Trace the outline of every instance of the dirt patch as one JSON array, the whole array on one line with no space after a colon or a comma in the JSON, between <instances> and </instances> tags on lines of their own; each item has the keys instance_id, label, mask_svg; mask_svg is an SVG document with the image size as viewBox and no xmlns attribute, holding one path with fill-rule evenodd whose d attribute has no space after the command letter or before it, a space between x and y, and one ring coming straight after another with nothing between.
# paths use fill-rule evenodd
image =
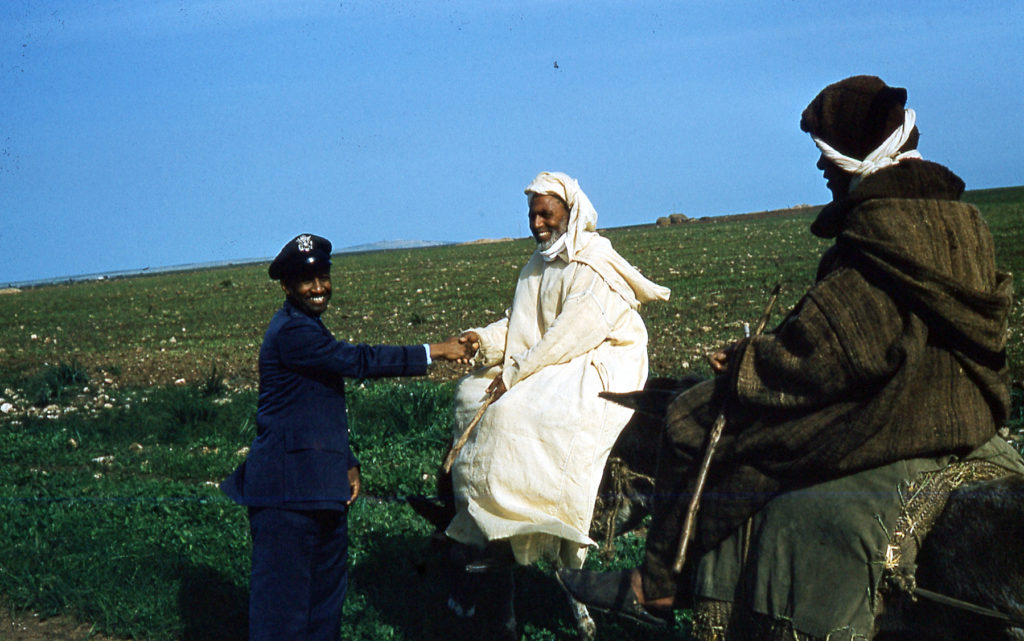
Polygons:
<instances>
[{"instance_id":1,"label":"dirt patch","mask_svg":"<svg viewBox=\"0 0 1024 641\"><path fill-rule=\"evenodd\" d=\"M14 612L5 608L0 625L0 641L85 641L125 641L122 639L103 635L95 632L93 625L81 622L67 616L60 616L43 619L31 612Z\"/></svg>"}]
</instances>

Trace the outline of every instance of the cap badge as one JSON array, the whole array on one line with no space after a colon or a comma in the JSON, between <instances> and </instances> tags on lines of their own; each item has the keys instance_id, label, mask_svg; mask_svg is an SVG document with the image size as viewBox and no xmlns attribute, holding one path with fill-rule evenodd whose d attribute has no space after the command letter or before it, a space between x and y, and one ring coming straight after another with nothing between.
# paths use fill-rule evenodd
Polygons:
<instances>
[{"instance_id":1,"label":"cap badge","mask_svg":"<svg viewBox=\"0 0 1024 641\"><path fill-rule=\"evenodd\" d=\"M311 252L314 246L312 236L305 234L301 235L296 239L298 250L302 252Z\"/></svg>"}]
</instances>

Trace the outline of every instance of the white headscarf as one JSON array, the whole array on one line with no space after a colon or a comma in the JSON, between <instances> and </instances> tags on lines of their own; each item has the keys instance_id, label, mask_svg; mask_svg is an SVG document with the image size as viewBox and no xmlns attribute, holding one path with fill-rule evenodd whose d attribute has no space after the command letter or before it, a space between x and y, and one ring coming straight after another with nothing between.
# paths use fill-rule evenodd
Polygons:
<instances>
[{"instance_id":1,"label":"white headscarf","mask_svg":"<svg viewBox=\"0 0 1024 641\"><path fill-rule=\"evenodd\" d=\"M569 210L569 218L566 232L548 249L541 252L549 262L564 251L567 261L571 261L585 244L585 234L596 232L597 213L589 199L579 186L578 181L563 173L557 172L542 172L524 189L527 195L545 195L556 196L566 204Z\"/></svg>"},{"instance_id":2,"label":"white headscarf","mask_svg":"<svg viewBox=\"0 0 1024 641\"><path fill-rule=\"evenodd\" d=\"M841 169L854 175L850 185L852 191L859 183L864 178L881 169L898 164L901 160L910 159L922 159L921 155L916 149L901 153L899 151L908 140L914 128L916 121L916 112L912 109L905 109L905 123L895 130L890 135L880 146L870 153L862 160L855 159L844 155L816 136L811 137L826 158Z\"/></svg>"},{"instance_id":3,"label":"white headscarf","mask_svg":"<svg viewBox=\"0 0 1024 641\"><path fill-rule=\"evenodd\" d=\"M556 196L565 202L569 210L569 218L566 232L552 247L541 253L547 262L562 254L568 262L577 261L587 264L597 272L634 307L641 303L657 300L668 300L671 291L650 281L616 252L608 241L596 233L597 213L592 203L573 178L561 172L540 172L524 190L527 195L545 195Z\"/></svg>"}]
</instances>

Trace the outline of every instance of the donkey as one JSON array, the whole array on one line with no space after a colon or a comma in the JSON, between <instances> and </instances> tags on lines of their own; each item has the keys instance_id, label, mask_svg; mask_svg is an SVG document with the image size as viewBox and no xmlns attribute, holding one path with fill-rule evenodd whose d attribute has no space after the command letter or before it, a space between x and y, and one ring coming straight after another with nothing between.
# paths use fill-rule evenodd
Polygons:
<instances>
[{"instance_id":1,"label":"donkey","mask_svg":"<svg viewBox=\"0 0 1024 641\"><path fill-rule=\"evenodd\" d=\"M930 494L926 504L913 508L916 536L893 541L894 562L887 575L884 597L877 610L874 638L880 641L964 641L989 640L1024 641L1024 556L1013 544L1024 539L1024 476L994 473L994 478L961 484L950 483L941 495ZM612 537L636 529L651 511L657 455L666 410L671 401L701 379L653 378L642 391L601 396L637 410L612 448L596 501L590 536L610 552ZM756 614L732 611L726 604L695 604L695 634L698 641L724 641L746 639L817 641L811 637L757 620ZM409 505L442 532L454 515L450 476L438 474L438 500L408 496ZM593 624L580 621L581 638L593 636ZM742 635L730 630L746 630Z\"/></svg>"},{"instance_id":2,"label":"donkey","mask_svg":"<svg viewBox=\"0 0 1024 641\"><path fill-rule=\"evenodd\" d=\"M908 500L900 530L893 533L882 592L884 597L876 608L874 638L880 641L960 641L991 640L1024 641L1024 557L1014 544L1024 539L1024 478L985 462L962 463L956 472L934 474L932 491ZM606 398L637 410L613 448L595 508L592 538L605 541L608 550L613 536L635 528L652 509L651 497L654 485L655 459L667 407L676 397L700 379L652 379L642 391L625 394L602 394ZM816 641L810 637L747 612L734 612L727 603L696 603L694 632L698 641L723 641L745 639Z\"/></svg>"}]
</instances>

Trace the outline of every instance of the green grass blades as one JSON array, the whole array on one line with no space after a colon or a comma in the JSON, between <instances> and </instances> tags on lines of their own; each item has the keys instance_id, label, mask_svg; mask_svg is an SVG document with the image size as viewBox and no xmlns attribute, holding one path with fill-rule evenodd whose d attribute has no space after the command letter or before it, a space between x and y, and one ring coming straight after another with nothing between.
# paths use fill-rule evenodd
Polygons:
<instances>
[{"instance_id":1,"label":"green grass blades","mask_svg":"<svg viewBox=\"0 0 1024 641\"><path fill-rule=\"evenodd\" d=\"M212 411L198 386L132 390L130 408L109 409L94 417L75 415L52 419L36 418L0 427L0 591L11 605L49 615L66 612L91 622L106 633L155 641L183 639L245 640L249 553L246 511L223 497L215 485L240 462L251 439L255 397L251 391L233 394ZM434 494L434 476L448 443L453 385L416 381L369 381L347 385L353 443L363 465L364 498L356 503L350 516L352 584L346 610L344 638L451 640L463 624L444 608L447 595L442 552L431 539L431 527L399 499L409 493ZM526 639L573 639L572 615L548 567L518 569L517 575L522 627ZM608 563L593 555L591 565L636 563L643 539L634 535L617 540L618 555ZM622 629L623 624L607 618L609 629Z\"/></svg>"},{"instance_id":2,"label":"green grass blades","mask_svg":"<svg viewBox=\"0 0 1024 641\"><path fill-rule=\"evenodd\" d=\"M283 299L279 286L267 279L265 264L39 288L0 297L0 508L0 596L12 606L48 615L69 612L107 633L151 641L245 640L249 558L246 512L223 497L215 485L242 461L255 432L256 355L266 324ZM445 608L446 586L430 528L399 500L407 494L433 494L436 473L451 437L450 407L455 380L466 367L435 365L428 380L348 381L347 389L352 444L362 463L364 497L351 512L352 587L346 605L344 638L443 641L470 637ZM756 323L776 282L783 287L770 327L790 309L813 281L817 260L827 243L808 234L814 211L604 230L617 249L651 279L672 288L672 300L641 308L649 330L652 375L707 374L706 354L742 335L743 322ZM354 342L404 344L435 340L496 320L510 301L517 273L534 249L529 239L506 242L334 256L334 298L323 320L338 338ZM977 204L993 232L1000 267L1017 275L1007 346L1012 380L1024 380L1024 187L967 193L966 199ZM547 566L517 569L517 607L523 638L533 641L574 640L573 618ZM596 616L602 639L685 639L687 624L682 612L675 626L663 631L644 630L608 616ZM590 568L626 568L639 562L643 533L616 538L614 558L590 554ZM1024 388L1016 387L1008 430L1019 446L1024 424Z\"/></svg>"}]
</instances>

